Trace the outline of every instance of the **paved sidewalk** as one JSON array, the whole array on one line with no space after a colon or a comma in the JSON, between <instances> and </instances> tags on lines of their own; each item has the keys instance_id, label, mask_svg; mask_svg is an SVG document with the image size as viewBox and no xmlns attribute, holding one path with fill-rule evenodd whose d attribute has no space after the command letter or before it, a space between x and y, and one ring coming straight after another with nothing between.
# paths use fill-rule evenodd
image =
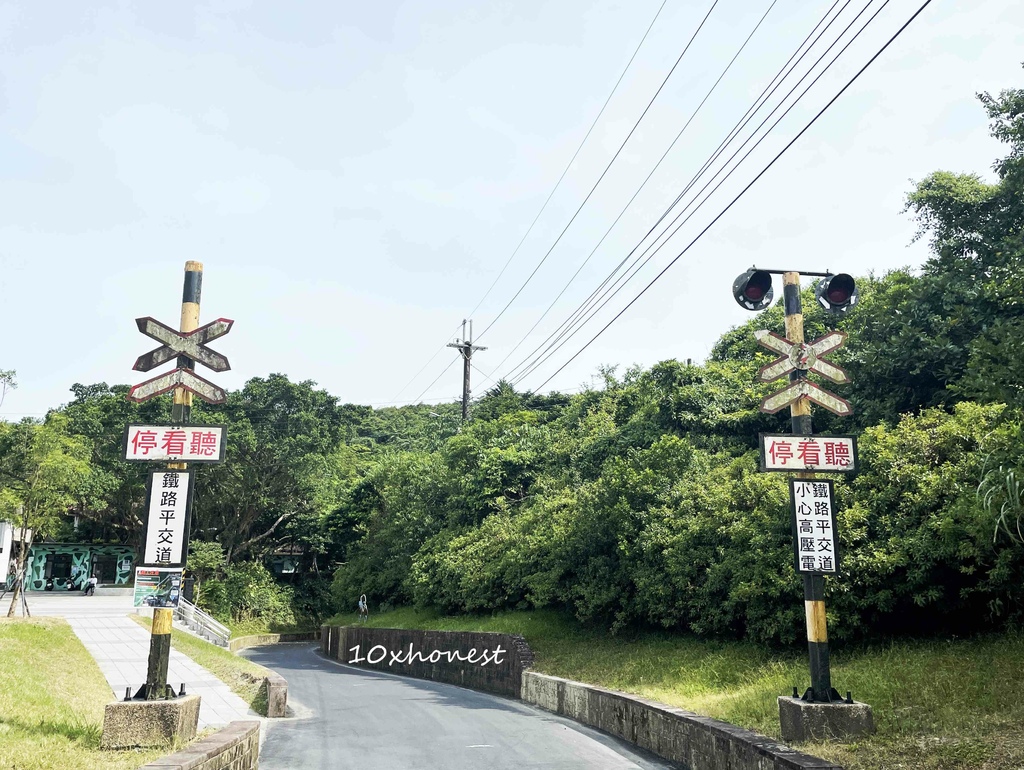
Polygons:
<instances>
[{"instance_id":1,"label":"paved sidewalk","mask_svg":"<svg viewBox=\"0 0 1024 770\"><path fill-rule=\"evenodd\" d=\"M79 592L67 593L30 592L28 596L29 610L35 616L59 616L65 618L97 663L110 685L116 699L123 699L127 687L134 693L146 680L150 633L127 616L135 611L130 595L99 595L88 597ZM181 653L171 649L167 682L177 690L183 682L188 693L198 694L202 697L199 721L199 728L222 726L234 720L261 719L247 704L211 673Z\"/></svg>"}]
</instances>

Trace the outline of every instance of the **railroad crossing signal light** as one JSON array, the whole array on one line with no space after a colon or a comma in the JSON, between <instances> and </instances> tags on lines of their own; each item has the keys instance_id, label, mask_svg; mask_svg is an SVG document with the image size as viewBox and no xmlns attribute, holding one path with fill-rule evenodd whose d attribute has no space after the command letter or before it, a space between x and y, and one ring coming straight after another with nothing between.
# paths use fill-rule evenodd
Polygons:
<instances>
[{"instance_id":1,"label":"railroad crossing signal light","mask_svg":"<svg viewBox=\"0 0 1024 770\"><path fill-rule=\"evenodd\" d=\"M848 274L829 275L819 281L815 290L816 299L827 312L838 314L846 313L859 300L854 279Z\"/></svg>"},{"instance_id":2,"label":"railroad crossing signal light","mask_svg":"<svg viewBox=\"0 0 1024 770\"><path fill-rule=\"evenodd\" d=\"M768 271L758 270L752 268L736 278L733 287L734 298L741 307L751 311L760 311L771 305L774 296L773 292L771 275Z\"/></svg>"}]
</instances>

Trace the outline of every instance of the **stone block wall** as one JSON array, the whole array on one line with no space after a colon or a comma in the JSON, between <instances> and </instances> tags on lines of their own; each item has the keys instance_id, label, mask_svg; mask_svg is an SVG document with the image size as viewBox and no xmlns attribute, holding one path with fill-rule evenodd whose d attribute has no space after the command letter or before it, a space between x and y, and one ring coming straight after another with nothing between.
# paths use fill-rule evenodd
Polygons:
<instances>
[{"instance_id":1,"label":"stone block wall","mask_svg":"<svg viewBox=\"0 0 1024 770\"><path fill-rule=\"evenodd\" d=\"M531 666L534 659L532 652L522 636L487 632L450 632L373 628L362 626L325 626L322 632L321 649L329 657L351 665L457 685L513 697L520 697L523 671Z\"/></svg>"},{"instance_id":2,"label":"stone block wall","mask_svg":"<svg viewBox=\"0 0 1024 770\"><path fill-rule=\"evenodd\" d=\"M523 676L522 699L543 709L562 715L620 738L669 760L688 770L843 770L839 765L802 753L769 738L727 723L631 695L526 670Z\"/></svg>"},{"instance_id":3,"label":"stone block wall","mask_svg":"<svg viewBox=\"0 0 1024 770\"><path fill-rule=\"evenodd\" d=\"M259 722L251 721L238 721L180 751L145 765L139 770L258 770L260 741Z\"/></svg>"},{"instance_id":4,"label":"stone block wall","mask_svg":"<svg viewBox=\"0 0 1024 770\"><path fill-rule=\"evenodd\" d=\"M231 638L228 643L228 648L231 652L235 652L252 647L284 643L311 641L318 641L321 637L321 631L313 631L311 632L285 633L275 633L261 634Z\"/></svg>"}]
</instances>

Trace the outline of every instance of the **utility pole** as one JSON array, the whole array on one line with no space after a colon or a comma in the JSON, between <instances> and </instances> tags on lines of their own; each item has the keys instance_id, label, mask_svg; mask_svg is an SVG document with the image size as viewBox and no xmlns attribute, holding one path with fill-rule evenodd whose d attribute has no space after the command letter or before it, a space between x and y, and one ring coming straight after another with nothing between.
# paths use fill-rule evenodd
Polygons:
<instances>
[{"instance_id":1,"label":"utility pole","mask_svg":"<svg viewBox=\"0 0 1024 770\"><path fill-rule=\"evenodd\" d=\"M463 422L469 421L469 408L471 393L471 362L473 353L480 350L486 350L486 347L474 346L472 342L472 320L469 320L469 338L466 337L466 327L467 321L463 319L463 338L446 346L458 349L463 357L464 364L462 406L462 418Z\"/></svg>"}]
</instances>

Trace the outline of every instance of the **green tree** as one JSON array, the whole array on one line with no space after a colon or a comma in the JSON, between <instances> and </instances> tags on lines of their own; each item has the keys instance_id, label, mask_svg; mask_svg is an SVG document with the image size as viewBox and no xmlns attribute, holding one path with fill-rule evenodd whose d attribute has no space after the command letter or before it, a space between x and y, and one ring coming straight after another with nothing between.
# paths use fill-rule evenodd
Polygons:
<instances>
[{"instance_id":1,"label":"green tree","mask_svg":"<svg viewBox=\"0 0 1024 770\"><path fill-rule=\"evenodd\" d=\"M17 574L23 576L31 538L27 535L31 531L33 538L47 537L57 532L75 506L81 504L89 505L93 499L103 493L102 478L98 478L90 462L90 448L87 441L68 433L67 419L61 414L51 414L41 423L27 419L15 424L0 422L0 513L20 526L22 546L17 566ZM22 587L19 583L7 614L13 617Z\"/></svg>"},{"instance_id":2,"label":"green tree","mask_svg":"<svg viewBox=\"0 0 1024 770\"><path fill-rule=\"evenodd\" d=\"M327 460L339 445L345 428L335 397L309 381L294 383L281 373L249 380L241 391L230 393L226 405L202 405L194 411L196 421L227 424L227 462L203 468L198 475L194 514L195 528L209 536L214 533L225 550L228 564L244 556L260 557L297 532L288 525L303 518L310 529L320 528L322 515L332 506L324 502L325 468L329 468L331 477L348 472Z\"/></svg>"}]
</instances>

